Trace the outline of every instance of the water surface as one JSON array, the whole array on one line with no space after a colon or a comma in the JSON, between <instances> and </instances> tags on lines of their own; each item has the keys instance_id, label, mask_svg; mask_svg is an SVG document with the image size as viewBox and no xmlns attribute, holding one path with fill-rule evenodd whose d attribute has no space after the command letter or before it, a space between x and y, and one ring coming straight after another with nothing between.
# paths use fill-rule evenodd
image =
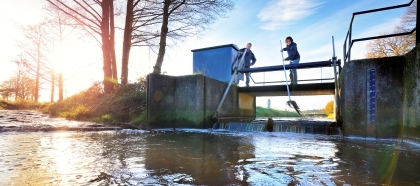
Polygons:
<instances>
[{"instance_id":1,"label":"water surface","mask_svg":"<svg viewBox=\"0 0 420 186\"><path fill-rule=\"evenodd\" d=\"M414 144L392 140L367 140L363 138L345 138L341 136L333 136L279 132L268 133L264 132L239 132L196 130L167 131L154 134L143 131L124 130L117 132L60 132L0 133L0 185L382 185L420 185L420 147Z\"/></svg>"}]
</instances>

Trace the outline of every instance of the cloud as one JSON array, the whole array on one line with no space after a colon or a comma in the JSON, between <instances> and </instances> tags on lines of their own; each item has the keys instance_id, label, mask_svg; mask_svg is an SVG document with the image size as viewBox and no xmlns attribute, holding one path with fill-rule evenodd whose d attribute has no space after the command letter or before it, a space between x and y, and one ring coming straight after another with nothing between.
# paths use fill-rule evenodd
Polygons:
<instances>
[{"instance_id":1,"label":"cloud","mask_svg":"<svg viewBox=\"0 0 420 186\"><path fill-rule=\"evenodd\" d=\"M281 26L289 24L293 21L299 20L304 18L314 13L316 8L317 8L323 3L318 1L310 0L298 0L300 1L292 0L277 0L271 2L264 8L259 12L257 16L261 22L263 22L261 28L265 30L276 30Z\"/></svg>"}]
</instances>

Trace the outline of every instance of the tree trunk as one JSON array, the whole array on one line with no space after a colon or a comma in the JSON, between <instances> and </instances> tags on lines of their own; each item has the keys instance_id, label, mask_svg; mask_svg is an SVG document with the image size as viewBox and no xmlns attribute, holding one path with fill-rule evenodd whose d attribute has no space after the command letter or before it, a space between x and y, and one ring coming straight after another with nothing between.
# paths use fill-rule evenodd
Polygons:
<instances>
[{"instance_id":1,"label":"tree trunk","mask_svg":"<svg viewBox=\"0 0 420 186\"><path fill-rule=\"evenodd\" d=\"M20 88L19 90L20 85L19 87L20 83L20 72L19 72L16 79L15 92L15 101L19 100L18 99Z\"/></svg>"},{"instance_id":2,"label":"tree trunk","mask_svg":"<svg viewBox=\"0 0 420 186\"><path fill-rule=\"evenodd\" d=\"M62 101L63 99L63 81L62 68L60 68L59 74L58 85L59 97L58 101ZM61 46L63 45L63 32L64 32L62 27L61 24L61 20L59 16L60 21L59 32L60 47ZM60 63L62 63L61 60Z\"/></svg>"},{"instance_id":3,"label":"tree trunk","mask_svg":"<svg viewBox=\"0 0 420 186\"><path fill-rule=\"evenodd\" d=\"M131 43L133 27L134 5L133 7L134 0L127 0L127 7L125 25L123 40L122 62L121 77L121 83L123 86L128 84L128 68L129 58L131 47Z\"/></svg>"},{"instance_id":4,"label":"tree trunk","mask_svg":"<svg viewBox=\"0 0 420 186\"><path fill-rule=\"evenodd\" d=\"M37 102L38 102L39 94L39 90L40 74L41 58L40 43L38 43L37 46L37 61L36 78L34 94L34 101Z\"/></svg>"},{"instance_id":5,"label":"tree trunk","mask_svg":"<svg viewBox=\"0 0 420 186\"><path fill-rule=\"evenodd\" d=\"M112 79L112 64L110 52L109 25L109 7L110 9L109 2L113 1L111 0L103 0L102 3L102 10L101 31L102 44L103 60L103 64L104 78L103 82L104 86L104 91L107 95L108 94L112 93L114 88L113 86Z\"/></svg>"},{"instance_id":6,"label":"tree trunk","mask_svg":"<svg viewBox=\"0 0 420 186\"><path fill-rule=\"evenodd\" d=\"M112 64L112 82L114 85L114 87L117 87L118 85L117 64L116 62L115 45L115 35L114 16L114 10L113 1L115 0L110 0L109 5L109 12L110 30L110 52Z\"/></svg>"},{"instance_id":7,"label":"tree trunk","mask_svg":"<svg viewBox=\"0 0 420 186\"><path fill-rule=\"evenodd\" d=\"M153 73L155 74L159 74L161 73L161 69L164 58L166 47L166 39L168 31L169 10L169 6L171 2L171 0L165 0L164 3L163 14L163 18L162 23L161 30L158 55L155 66L154 67Z\"/></svg>"},{"instance_id":8,"label":"tree trunk","mask_svg":"<svg viewBox=\"0 0 420 186\"><path fill-rule=\"evenodd\" d=\"M51 98L50 102L54 102L55 85L55 74L54 69L52 69L51 74Z\"/></svg>"},{"instance_id":9,"label":"tree trunk","mask_svg":"<svg viewBox=\"0 0 420 186\"><path fill-rule=\"evenodd\" d=\"M63 99L63 79L62 72L60 72L59 75L58 90L59 88L59 100L57 101L62 101Z\"/></svg>"}]
</instances>

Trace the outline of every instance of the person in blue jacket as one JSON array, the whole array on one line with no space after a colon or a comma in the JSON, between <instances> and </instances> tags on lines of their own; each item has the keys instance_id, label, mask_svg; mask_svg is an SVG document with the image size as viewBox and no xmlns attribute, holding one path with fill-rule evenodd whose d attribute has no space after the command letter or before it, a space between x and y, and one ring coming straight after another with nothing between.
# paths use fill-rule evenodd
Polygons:
<instances>
[{"instance_id":1,"label":"person in blue jacket","mask_svg":"<svg viewBox=\"0 0 420 186\"><path fill-rule=\"evenodd\" d=\"M240 58L242 57L242 53L246 50L244 61L244 68L250 68L250 66L253 66L257 60L254 54L251 50L252 45L251 43L247 43L246 48L243 48L238 51L239 53L238 58ZM245 73L246 77L246 86L249 87L249 73Z\"/></svg>"},{"instance_id":2,"label":"person in blue jacket","mask_svg":"<svg viewBox=\"0 0 420 186\"><path fill-rule=\"evenodd\" d=\"M290 64L299 64L300 59L300 55L297 48L297 44L294 42L293 41L292 37L288 36L287 38L286 36L285 43L287 44L286 48L283 48L283 51L287 51L288 55L288 57L283 60L290 60ZM290 69L290 73L289 75L291 80L291 84L297 84L297 73L296 69Z\"/></svg>"}]
</instances>

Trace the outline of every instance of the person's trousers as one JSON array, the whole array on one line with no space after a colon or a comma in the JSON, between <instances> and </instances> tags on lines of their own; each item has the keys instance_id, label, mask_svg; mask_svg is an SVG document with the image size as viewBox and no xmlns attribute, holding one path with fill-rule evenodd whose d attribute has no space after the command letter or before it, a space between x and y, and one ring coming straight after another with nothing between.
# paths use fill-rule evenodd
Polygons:
<instances>
[{"instance_id":1,"label":"person's trousers","mask_svg":"<svg viewBox=\"0 0 420 186\"><path fill-rule=\"evenodd\" d=\"M290 69L290 75L289 73L291 84L297 84L297 70L295 69ZM299 64L300 60L300 58L292 60L290 60L290 64Z\"/></svg>"},{"instance_id":2,"label":"person's trousers","mask_svg":"<svg viewBox=\"0 0 420 186\"><path fill-rule=\"evenodd\" d=\"M249 86L249 78L250 74L249 73L245 73L246 77L246 86Z\"/></svg>"},{"instance_id":3,"label":"person's trousers","mask_svg":"<svg viewBox=\"0 0 420 186\"><path fill-rule=\"evenodd\" d=\"M246 86L249 86L249 79L250 73L245 73L246 81L245 80ZM245 70L247 68L251 68L248 66L244 66Z\"/></svg>"}]
</instances>

